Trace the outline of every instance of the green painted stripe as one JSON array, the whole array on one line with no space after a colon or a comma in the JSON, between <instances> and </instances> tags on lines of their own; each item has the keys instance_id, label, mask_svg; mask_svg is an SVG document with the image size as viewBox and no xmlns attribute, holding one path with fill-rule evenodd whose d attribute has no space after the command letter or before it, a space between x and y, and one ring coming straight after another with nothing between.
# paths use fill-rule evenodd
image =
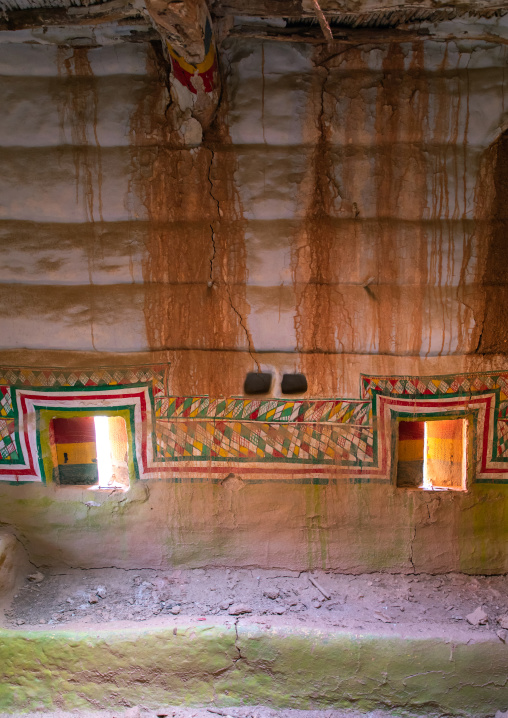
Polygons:
<instances>
[{"instance_id":1,"label":"green painted stripe","mask_svg":"<svg viewBox=\"0 0 508 718\"><path fill-rule=\"evenodd\" d=\"M89 485L98 483L98 470L96 465L92 464L67 464L67 465L58 465L58 471L59 483L65 485L73 484L76 485Z\"/></svg>"}]
</instances>

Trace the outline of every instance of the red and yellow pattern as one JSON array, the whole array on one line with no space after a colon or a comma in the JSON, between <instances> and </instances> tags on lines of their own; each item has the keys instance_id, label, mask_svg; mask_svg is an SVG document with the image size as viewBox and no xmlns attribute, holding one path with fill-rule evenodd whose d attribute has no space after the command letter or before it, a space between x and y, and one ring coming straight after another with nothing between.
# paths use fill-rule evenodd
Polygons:
<instances>
[{"instance_id":1,"label":"red and yellow pattern","mask_svg":"<svg viewBox=\"0 0 508 718\"><path fill-rule=\"evenodd\" d=\"M423 482L425 430L425 422L408 420L399 422L398 462L397 469L397 486L417 487L421 486Z\"/></svg>"},{"instance_id":2,"label":"red and yellow pattern","mask_svg":"<svg viewBox=\"0 0 508 718\"><path fill-rule=\"evenodd\" d=\"M207 18L205 30L205 56L202 62L195 64L190 63L177 53L167 41L166 43L168 52L170 56L174 76L182 85L190 90L193 94L197 94L197 89L192 80L197 76L200 78L203 84L203 88L206 93L212 92L215 88L215 73L217 70L217 63L216 52L213 41L212 30L209 20Z\"/></svg>"},{"instance_id":3,"label":"red and yellow pattern","mask_svg":"<svg viewBox=\"0 0 508 718\"><path fill-rule=\"evenodd\" d=\"M52 421L54 442L56 449L58 468L58 477L61 484L77 483L86 484L92 484L98 481L94 417L71 417L69 418L56 418Z\"/></svg>"}]
</instances>

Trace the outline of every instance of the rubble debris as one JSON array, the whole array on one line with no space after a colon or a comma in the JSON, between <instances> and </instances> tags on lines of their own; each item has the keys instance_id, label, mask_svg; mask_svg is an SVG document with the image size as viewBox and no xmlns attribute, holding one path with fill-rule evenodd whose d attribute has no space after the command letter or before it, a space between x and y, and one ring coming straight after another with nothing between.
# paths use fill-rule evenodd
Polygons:
<instances>
[{"instance_id":1,"label":"rubble debris","mask_svg":"<svg viewBox=\"0 0 508 718\"><path fill-rule=\"evenodd\" d=\"M392 623L392 621L390 617L384 614L380 611L375 611L374 614L375 617L385 623Z\"/></svg>"},{"instance_id":2,"label":"rubble debris","mask_svg":"<svg viewBox=\"0 0 508 718\"><path fill-rule=\"evenodd\" d=\"M466 619L470 624L474 626L485 625L488 620L488 616L485 612L481 606L479 606L470 614L466 615Z\"/></svg>"},{"instance_id":3,"label":"rubble debris","mask_svg":"<svg viewBox=\"0 0 508 718\"><path fill-rule=\"evenodd\" d=\"M309 621L351 629L359 625L390 631L409 628L419 634L443 624L444 630L453 632L474 631L490 631L491 640L503 641L505 631L503 617L508 616L508 576L471 577L452 574L436 577L429 575L414 576L373 574L349 575L317 570L314 575L320 585L325 585L333 599L327 601L308 579L308 574L274 569L217 569L172 570L140 569L128 574L122 569L72 569L54 575L47 573L42 583L26 582L4 614L5 625L15 627L17 619L22 619L29 626L38 626L43 619L50 626L92 622L97 625L113 621L151 621L155 616L172 620L181 615L209 620L214 616L286 616L285 620ZM480 606L483 613L483 622L472 624L464 618ZM408 600L416 590L418 583L417 601ZM100 597L101 588L107 588L105 599ZM487 615L491 617L490 628L487 622Z\"/></svg>"},{"instance_id":4,"label":"rubble debris","mask_svg":"<svg viewBox=\"0 0 508 718\"><path fill-rule=\"evenodd\" d=\"M499 617L498 617L497 621L503 630L504 629L508 629L508 614L507 614Z\"/></svg>"},{"instance_id":5,"label":"rubble debris","mask_svg":"<svg viewBox=\"0 0 508 718\"><path fill-rule=\"evenodd\" d=\"M309 580L327 600L330 600L331 596L312 576L309 576Z\"/></svg>"},{"instance_id":6,"label":"rubble debris","mask_svg":"<svg viewBox=\"0 0 508 718\"><path fill-rule=\"evenodd\" d=\"M252 608L246 604L238 603L240 604L234 604L229 607L228 613L231 615L239 615L253 612L252 611Z\"/></svg>"},{"instance_id":7,"label":"rubble debris","mask_svg":"<svg viewBox=\"0 0 508 718\"><path fill-rule=\"evenodd\" d=\"M45 576L41 572L37 572L28 576L27 575L27 580L34 583L40 583L44 580Z\"/></svg>"}]
</instances>

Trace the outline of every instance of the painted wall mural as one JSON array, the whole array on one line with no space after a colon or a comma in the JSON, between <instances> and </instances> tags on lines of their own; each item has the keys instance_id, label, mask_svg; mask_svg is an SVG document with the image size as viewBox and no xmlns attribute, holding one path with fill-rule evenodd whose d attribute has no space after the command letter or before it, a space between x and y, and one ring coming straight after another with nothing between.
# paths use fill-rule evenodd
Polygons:
<instances>
[{"instance_id":1,"label":"painted wall mural","mask_svg":"<svg viewBox=\"0 0 508 718\"><path fill-rule=\"evenodd\" d=\"M166 45L171 61L172 68L175 79L192 93L197 94L198 90L193 79L198 76L202 84L204 93L211 93L216 89L217 63L215 46L213 41L212 26L208 16L205 23L204 42L204 60L198 63L190 63L176 51L174 47L166 39Z\"/></svg>"},{"instance_id":2,"label":"painted wall mural","mask_svg":"<svg viewBox=\"0 0 508 718\"><path fill-rule=\"evenodd\" d=\"M179 397L169 394L169 365L72 370L58 369L0 368L0 480L15 482L52 481L55 451L50 423L56 418L115 416L124 418L128 436L130 480L221 480L232 468L251 481L348 482L393 483L399 420L466 419L471 429L468 444L468 471L473 481L508 483L508 372L426 377L384 377L360 376L361 399L259 399L240 397Z\"/></svg>"}]
</instances>

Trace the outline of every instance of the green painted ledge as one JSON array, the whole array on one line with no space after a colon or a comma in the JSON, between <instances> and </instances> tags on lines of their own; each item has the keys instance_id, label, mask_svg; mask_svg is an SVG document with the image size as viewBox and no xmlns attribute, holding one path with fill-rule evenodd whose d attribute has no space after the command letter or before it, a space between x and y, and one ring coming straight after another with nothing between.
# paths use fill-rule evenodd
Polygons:
<instances>
[{"instance_id":1,"label":"green painted ledge","mask_svg":"<svg viewBox=\"0 0 508 718\"><path fill-rule=\"evenodd\" d=\"M231 622L215 620L213 626L188 620L177 624L73 631L61 630L0 630L0 711L94 709L108 709L139 704L154 708L162 704L207 705L267 704L275 707L371 709L381 707L407 712L482 717L508 707L508 647L498 641L450 643L446 638L406 638L395 635L388 636L280 625L267 629L250 620Z\"/></svg>"}]
</instances>

